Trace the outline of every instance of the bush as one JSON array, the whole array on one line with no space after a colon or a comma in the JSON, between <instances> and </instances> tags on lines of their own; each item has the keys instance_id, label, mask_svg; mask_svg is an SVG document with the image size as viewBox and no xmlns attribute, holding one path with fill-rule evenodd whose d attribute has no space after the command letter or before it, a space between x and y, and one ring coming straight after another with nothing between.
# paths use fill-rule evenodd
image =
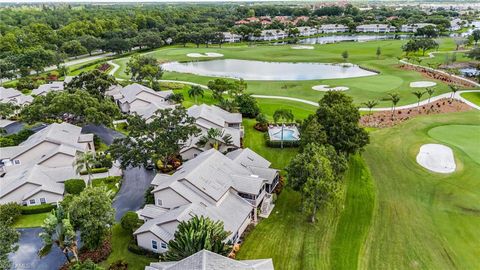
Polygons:
<instances>
[{"instance_id":1,"label":"bush","mask_svg":"<svg viewBox=\"0 0 480 270\"><path fill-rule=\"evenodd\" d=\"M242 115L243 116L249 118L255 118L260 112L257 102L255 98L248 94L241 94L243 95L236 96L235 100L239 109L239 111Z\"/></svg>"},{"instance_id":2,"label":"bush","mask_svg":"<svg viewBox=\"0 0 480 270\"><path fill-rule=\"evenodd\" d=\"M121 219L121 225L123 229L130 232L131 233L138 228L138 225L140 221L137 214L136 213L132 211L127 211Z\"/></svg>"},{"instance_id":3,"label":"bush","mask_svg":"<svg viewBox=\"0 0 480 270\"><path fill-rule=\"evenodd\" d=\"M113 166L113 162L111 156L106 154L97 154L96 157L95 169L102 168L110 168Z\"/></svg>"},{"instance_id":4,"label":"bush","mask_svg":"<svg viewBox=\"0 0 480 270\"><path fill-rule=\"evenodd\" d=\"M103 168L94 168L90 169L90 172L91 174L100 173L108 172L109 168L101 167ZM80 175L86 175L89 173L86 171L82 171L81 170Z\"/></svg>"},{"instance_id":5,"label":"bush","mask_svg":"<svg viewBox=\"0 0 480 270\"><path fill-rule=\"evenodd\" d=\"M154 204L154 196L151 192L153 191L154 187L152 186L150 186L145 192L144 196L145 200L145 204Z\"/></svg>"},{"instance_id":6,"label":"bush","mask_svg":"<svg viewBox=\"0 0 480 270\"><path fill-rule=\"evenodd\" d=\"M21 213L24 215L34 214L50 212L51 210L56 208L56 205L52 204L41 204L43 205L27 206L21 206Z\"/></svg>"},{"instance_id":7,"label":"bush","mask_svg":"<svg viewBox=\"0 0 480 270\"><path fill-rule=\"evenodd\" d=\"M92 260L88 259L87 260L73 263L69 268L71 270L103 270L105 269L95 264Z\"/></svg>"},{"instance_id":8,"label":"bush","mask_svg":"<svg viewBox=\"0 0 480 270\"><path fill-rule=\"evenodd\" d=\"M111 263L108 269L109 270L127 270L128 268L128 263L126 261L122 260L118 260L112 263Z\"/></svg>"},{"instance_id":9,"label":"bush","mask_svg":"<svg viewBox=\"0 0 480 270\"><path fill-rule=\"evenodd\" d=\"M5 136L0 137L0 147L15 146L21 143L31 136L34 132L28 129L23 129L16 134L12 134Z\"/></svg>"},{"instance_id":10,"label":"bush","mask_svg":"<svg viewBox=\"0 0 480 270\"><path fill-rule=\"evenodd\" d=\"M133 237L129 244L127 250L135 254L140 255L146 256L152 258L158 259L158 254L155 253L149 250L143 248L137 245Z\"/></svg>"},{"instance_id":11,"label":"bush","mask_svg":"<svg viewBox=\"0 0 480 270\"><path fill-rule=\"evenodd\" d=\"M66 180L64 184L65 188L65 192L71 194L77 195L79 194L85 189L86 185L84 180L82 179L68 179L70 180Z\"/></svg>"},{"instance_id":12,"label":"bush","mask_svg":"<svg viewBox=\"0 0 480 270\"><path fill-rule=\"evenodd\" d=\"M21 206L15 202L11 202L6 204L0 205L0 223L3 224L7 224L14 223L16 220L21 214Z\"/></svg>"}]
</instances>

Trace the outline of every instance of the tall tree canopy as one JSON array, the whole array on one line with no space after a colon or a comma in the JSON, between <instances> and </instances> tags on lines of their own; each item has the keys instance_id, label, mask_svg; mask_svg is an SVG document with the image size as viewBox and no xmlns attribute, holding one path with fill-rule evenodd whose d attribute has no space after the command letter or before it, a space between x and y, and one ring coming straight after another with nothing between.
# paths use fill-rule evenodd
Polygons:
<instances>
[{"instance_id":1,"label":"tall tree canopy","mask_svg":"<svg viewBox=\"0 0 480 270\"><path fill-rule=\"evenodd\" d=\"M151 83L156 80L160 80L163 75L163 71L155 58L148 56L135 55L131 57L127 64L126 74L131 76L131 79L135 81L140 82L144 80L148 80Z\"/></svg>"},{"instance_id":2,"label":"tall tree canopy","mask_svg":"<svg viewBox=\"0 0 480 270\"><path fill-rule=\"evenodd\" d=\"M105 92L112 86L116 84L116 81L114 77L107 74L96 69L94 70L80 73L79 75L74 77L66 86L67 90L74 92L79 89L87 91L90 94L96 97L101 98L105 97Z\"/></svg>"},{"instance_id":3,"label":"tall tree canopy","mask_svg":"<svg viewBox=\"0 0 480 270\"><path fill-rule=\"evenodd\" d=\"M154 116L148 121L137 115L130 116L128 120L129 128L128 126L129 133L127 137L118 139L111 145L109 150L114 158L120 160L120 163L123 168L130 166L147 166L153 161L161 160L165 167L170 160L178 155L184 143L188 141L191 137L199 134L200 130L194 125L195 121L192 117L188 116L185 108L178 107L172 111L172 109L158 110Z\"/></svg>"}]
</instances>

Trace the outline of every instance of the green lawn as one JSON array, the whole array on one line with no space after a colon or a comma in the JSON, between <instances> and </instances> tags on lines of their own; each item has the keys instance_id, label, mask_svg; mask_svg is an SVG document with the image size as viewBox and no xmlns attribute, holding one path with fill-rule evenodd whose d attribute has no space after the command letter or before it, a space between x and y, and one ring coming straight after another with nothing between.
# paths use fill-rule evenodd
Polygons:
<instances>
[{"instance_id":1,"label":"green lawn","mask_svg":"<svg viewBox=\"0 0 480 270\"><path fill-rule=\"evenodd\" d=\"M464 98L477 105L480 106L480 92L466 92L468 93L463 93L460 95Z\"/></svg>"},{"instance_id":2,"label":"green lawn","mask_svg":"<svg viewBox=\"0 0 480 270\"><path fill-rule=\"evenodd\" d=\"M428 131L428 135L433 138L440 142L448 144L456 147L462 151L475 161L480 164L480 125L446 125L433 128Z\"/></svg>"},{"instance_id":3,"label":"green lawn","mask_svg":"<svg viewBox=\"0 0 480 270\"><path fill-rule=\"evenodd\" d=\"M224 58L269 61L296 62L313 62L336 63L342 62L341 54L344 50L348 50L350 57L347 61L379 71L380 75L358 78L305 81L248 81L248 92L258 94L285 96L301 98L313 101L317 101L323 96L322 92L311 90L312 85L325 84L336 86L347 86L351 89L346 92L354 97L355 101L359 104L370 99L381 99L380 106L389 106L389 101L383 100L388 92L394 91L402 94L400 104L414 103L417 99L410 93L415 89L409 88L409 83L413 81L426 80L421 74L413 71L406 71L399 68L397 57L402 56L401 45L407 41L399 40L389 40L387 41L376 41L359 43L347 42L339 44L333 44L315 45L315 50L292 50L291 45L279 46L259 45L254 47L242 46L226 46L222 48L214 47L210 48L180 47L173 46L159 49L146 54L156 57L160 61L193 61L186 54L192 52L215 52L225 54ZM163 79L182 80L206 84L212 77L197 76L190 74L165 72ZM116 72L116 76L120 78L129 79L125 72L125 68L128 58L121 58L114 61L122 67ZM456 48L452 39L439 39L441 51L448 51ZM436 95L449 91L446 85L437 80ZM382 55L378 60L375 56L376 48L381 47Z\"/></svg>"},{"instance_id":4,"label":"green lawn","mask_svg":"<svg viewBox=\"0 0 480 270\"><path fill-rule=\"evenodd\" d=\"M111 263L121 259L127 262L129 270L143 270L149 263L154 261L158 261L158 259L154 259L132 253L127 249L132 235L131 233L124 230L119 224L115 224L112 229L112 252L109 256L108 259L100 264L104 268L108 269L108 267Z\"/></svg>"},{"instance_id":5,"label":"green lawn","mask_svg":"<svg viewBox=\"0 0 480 270\"><path fill-rule=\"evenodd\" d=\"M374 131L371 138L371 143L366 149L364 156L372 174L377 190L374 217L365 250L360 261L361 268L370 269L479 269L480 232L479 228L480 220L480 192L479 185L480 165L463 151L476 146L478 150L479 133L472 129L467 130L463 127L464 136L458 129L458 125L480 125L480 115L478 111L421 117L408 121L393 128ZM421 145L427 143L443 143L452 147L457 161L457 171L451 174L440 174L429 172L417 164L415 158Z\"/></svg>"},{"instance_id":6,"label":"green lawn","mask_svg":"<svg viewBox=\"0 0 480 270\"><path fill-rule=\"evenodd\" d=\"M18 219L14 224L15 229L16 228L25 228L40 227L45 219L49 212L45 213L44 213L25 215L21 215Z\"/></svg>"}]
</instances>

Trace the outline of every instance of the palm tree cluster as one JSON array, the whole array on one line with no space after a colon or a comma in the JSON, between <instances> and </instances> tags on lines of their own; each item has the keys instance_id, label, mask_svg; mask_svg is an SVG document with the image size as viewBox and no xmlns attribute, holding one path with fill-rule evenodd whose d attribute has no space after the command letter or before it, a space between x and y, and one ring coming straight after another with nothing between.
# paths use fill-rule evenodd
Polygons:
<instances>
[{"instance_id":1,"label":"palm tree cluster","mask_svg":"<svg viewBox=\"0 0 480 270\"><path fill-rule=\"evenodd\" d=\"M232 145L233 142L231 134L225 133L225 130L220 129L216 128L211 128L209 129L208 129L206 134L201 137L200 138L196 144L199 147L205 147L208 143L213 148L217 150L219 150L219 148L222 144L228 146Z\"/></svg>"},{"instance_id":2,"label":"palm tree cluster","mask_svg":"<svg viewBox=\"0 0 480 270\"><path fill-rule=\"evenodd\" d=\"M287 109L279 109L275 111L273 115L274 122L277 123L281 120L283 120L287 122L290 122L294 120L294 116L291 110ZM281 125L282 128L281 133L281 148L283 148L283 133L284 126L282 122Z\"/></svg>"}]
</instances>

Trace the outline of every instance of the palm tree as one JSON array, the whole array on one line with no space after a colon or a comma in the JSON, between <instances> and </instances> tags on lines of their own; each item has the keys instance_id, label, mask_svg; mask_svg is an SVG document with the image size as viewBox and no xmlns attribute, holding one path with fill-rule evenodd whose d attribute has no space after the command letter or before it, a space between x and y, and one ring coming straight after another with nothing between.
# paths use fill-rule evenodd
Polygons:
<instances>
[{"instance_id":1,"label":"palm tree","mask_svg":"<svg viewBox=\"0 0 480 270\"><path fill-rule=\"evenodd\" d=\"M371 117L372 111L372 110L374 107L378 105L378 101L376 100L370 100L368 101L362 104L364 104L368 109L369 107L369 114ZM370 116L369 119L370 121Z\"/></svg>"},{"instance_id":2,"label":"palm tree","mask_svg":"<svg viewBox=\"0 0 480 270\"><path fill-rule=\"evenodd\" d=\"M172 240L168 244L168 251L161 255L161 261L178 261L183 259L204 249L222 255L227 256L230 250L230 248L226 240L230 233L230 232L225 231L223 221L214 221L207 217L195 215L187 221L183 221L179 224Z\"/></svg>"},{"instance_id":3,"label":"palm tree","mask_svg":"<svg viewBox=\"0 0 480 270\"><path fill-rule=\"evenodd\" d=\"M449 85L449 87L452 93L451 94L450 99L454 99L453 98L455 94L459 89L459 87L455 85Z\"/></svg>"},{"instance_id":4,"label":"palm tree","mask_svg":"<svg viewBox=\"0 0 480 270\"><path fill-rule=\"evenodd\" d=\"M400 100L400 97L398 93L389 93L389 98L392 102L392 117L394 117L395 110L396 106Z\"/></svg>"},{"instance_id":5,"label":"palm tree","mask_svg":"<svg viewBox=\"0 0 480 270\"><path fill-rule=\"evenodd\" d=\"M96 159L93 152L85 152L78 156L75 161L76 170L77 174L85 170L87 172L88 176L88 183L91 184L91 177L92 175L91 170L96 162Z\"/></svg>"},{"instance_id":6,"label":"palm tree","mask_svg":"<svg viewBox=\"0 0 480 270\"><path fill-rule=\"evenodd\" d=\"M188 91L189 98L190 97L194 97L195 103L196 105L197 103L197 97L200 96L204 97L204 89L197 85L193 85Z\"/></svg>"},{"instance_id":7,"label":"palm tree","mask_svg":"<svg viewBox=\"0 0 480 270\"><path fill-rule=\"evenodd\" d=\"M417 97L417 109L419 112L419 106L420 100L425 93L426 92L419 91L415 91L411 93L413 94L413 95Z\"/></svg>"},{"instance_id":8,"label":"palm tree","mask_svg":"<svg viewBox=\"0 0 480 270\"><path fill-rule=\"evenodd\" d=\"M196 144L199 147L203 147L209 143L214 149L219 150L220 144L224 144L228 146L233 144L232 143L232 136L229 134L225 134L225 130L223 130L215 128L210 128L207 132L207 134L202 136Z\"/></svg>"},{"instance_id":9,"label":"palm tree","mask_svg":"<svg viewBox=\"0 0 480 270\"><path fill-rule=\"evenodd\" d=\"M435 91L434 89L429 87L430 88L426 88L426 92L429 96L428 101L429 104L430 102L430 100Z\"/></svg>"},{"instance_id":10,"label":"palm tree","mask_svg":"<svg viewBox=\"0 0 480 270\"><path fill-rule=\"evenodd\" d=\"M278 123L279 120L292 121L294 120L294 116L291 110L287 109L279 109L274 112L273 117L275 123ZM283 130L284 126L282 122L281 128L282 126L281 133L281 148L283 148Z\"/></svg>"}]
</instances>

